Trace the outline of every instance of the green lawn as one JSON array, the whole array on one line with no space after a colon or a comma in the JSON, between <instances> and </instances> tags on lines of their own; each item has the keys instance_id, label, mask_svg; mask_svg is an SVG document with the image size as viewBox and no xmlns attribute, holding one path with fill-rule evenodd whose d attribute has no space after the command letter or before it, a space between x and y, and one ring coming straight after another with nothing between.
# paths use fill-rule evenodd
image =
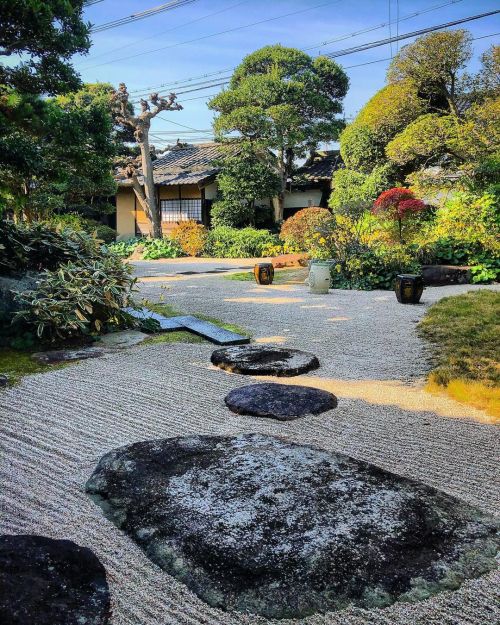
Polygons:
<instances>
[{"instance_id":1,"label":"green lawn","mask_svg":"<svg viewBox=\"0 0 500 625\"><path fill-rule=\"evenodd\" d=\"M9 348L0 348L0 373L8 375L10 384L16 384L23 376L38 373L42 373L66 366L66 364L54 365L47 365L38 363L31 358L31 352L16 350Z\"/></svg>"},{"instance_id":2,"label":"green lawn","mask_svg":"<svg viewBox=\"0 0 500 625\"><path fill-rule=\"evenodd\" d=\"M444 388L456 399L482 408L494 416L500 417L500 292L489 290L480 290L457 296L444 298L430 308L418 327L420 335L432 343L435 349L435 357L436 365L431 375L430 384L435 389Z\"/></svg>"}]
</instances>

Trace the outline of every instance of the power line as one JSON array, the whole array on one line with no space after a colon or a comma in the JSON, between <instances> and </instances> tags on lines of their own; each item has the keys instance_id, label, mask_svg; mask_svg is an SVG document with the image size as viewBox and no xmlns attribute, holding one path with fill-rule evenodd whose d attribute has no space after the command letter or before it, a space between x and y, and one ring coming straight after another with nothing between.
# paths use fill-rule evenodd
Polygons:
<instances>
[{"instance_id":1,"label":"power line","mask_svg":"<svg viewBox=\"0 0 500 625\"><path fill-rule=\"evenodd\" d=\"M203 90L218 86L224 86L229 84L229 78L223 82L213 82L204 86L184 91L177 92L177 95L181 95L184 93L189 93ZM386 58L345 66L344 69L351 69L392 60L393 57L386 57ZM205 98L207 100L218 95L221 92L210 94L181 100L184 102ZM493 33L488 35L472 38L473 41L495 36L496 36L500 33ZM132 100L131 104L137 104L141 100Z\"/></svg>"},{"instance_id":2,"label":"power line","mask_svg":"<svg viewBox=\"0 0 500 625\"><path fill-rule=\"evenodd\" d=\"M303 48L302 51L307 51L328 45L335 42L341 41L386 27L388 23L384 22L375 26L356 31ZM151 90L163 88L175 88L175 85L183 85L190 81L211 76L234 71L234 68L228 68L219 71L169 83L165 83L155 86L150 86L135 90L130 92L145 94ZM450 1L432 6L427 9L409 14L401 18L400 21L404 21L444 7L464 1L462 0L448 0Z\"/></svg>"},{"instance_id":3,"label":"power line","mask_svg":"<svg viewBox=\"0 0 500 625\"><path fill-rule=\"evenodd\" d=\"M299 14L319 8L329 4L341 2L341 0L327 0L329 1L311 7L269 18L248 24L228 29L193 39L175 43L127 56L82 68L84 70L102 66L145 55L183 45L207 39L213 37L248 28L254 26ZM191 2L196 0L186 0Z\"/></svg>"},{"instance_id":4,"label":"power line","mask_svg":"<svg viewBox=\"0 0 500 625\"><path fill-rule=\"evenodd\" d=\"M241 0L241 1L227 7L192 20L188 21L166 30L163 30L152 35L138 39L132 42L107 51L96 55L92 55L92 60L102 57L132 46L157 37L200 21L230 10L248 2L250 0ZM100 2L104 0L94 0L94 2ZM454 0L458 2L463 0Z\"/></svg>"},{"instance_id":5,"label":"power line","mask_svg":"<svg viewBox=\"0 0 500 625\"><path fill-rule=\"evenodd\" d=\"M325 54L328 58L335 58L367 50L394 42L421 35L430 32L442 29L491 16L500 13L500 10L496 10L488 12L433 26L400 35L396 37L392 37L354 47Z\"/></svg>"},{"instance_id":6,"label":"power line","mask_svg":"<svg viewBox=\"0 0 500 625\"><path fill-rule=\"evenodd\" d=\"M198 0L172 0L172 1L144 11L132 14L132 15L117 19L91 28L90 33L96 33L101 32L124 25L137 21L148 18L163 12L178 8L197 1Z\"/></svg>"}]
</instances>

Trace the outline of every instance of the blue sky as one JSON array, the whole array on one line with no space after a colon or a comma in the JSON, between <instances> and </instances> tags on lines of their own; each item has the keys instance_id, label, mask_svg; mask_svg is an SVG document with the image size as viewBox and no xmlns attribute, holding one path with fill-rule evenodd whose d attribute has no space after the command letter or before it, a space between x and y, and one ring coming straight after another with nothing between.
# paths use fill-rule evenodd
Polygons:
<instances>
[{"instance_id":1,"label":"blue sky","mask_svg":"<svg viewBox=\"0 0 500 625\"><path fill-rule=\"evenodd\" d=\"M309 0L197 0L187 5L131 24L94 34L92 48L86 57L74 57L74 63L86 82L104 81L116 84L124 80L135 98L148 87L194 78L235 67L245 55L265 45L278 43L296 48L312 48L307 52L312 55L339 50L389 37L389 26L325 45L321 43L388 22L390 6L392 21L396 18L399 3L399 18L443 4L451 0ZM346 116L353 116L374 93L384 85L388 60L391 55L390 45L336 58L346 69L351 82L345 105ZM177 138L199 140L205 137L209 140L213 114L206 106L207 97L224 87L212 88L179 95L179 100L185 107L183 111L162 114L172 122L156 119L154 123L155 143L174 142ZM495 0L462 0L400 22L399 34L499 8ZM86 8L86 20L98 25L162 4L162 0L104 0ZM464 24L476 38L500 32L499 15ZM475 58L500 39L498 35L474 41ZM222 34L213 34L259 22L263 22ZM175 124L182 124L197 130L188 134L188 129ZM199 88L185 85L177 91ZM216 73L204 80L219 80ZM396 34L396 25L391 25L391 33ZM396 52L397 44L392 45L392 54ZM190 82L199 83L204 79L200 78ZM148 53L157 48L165 49Z\"/></svg>"}]
</instances>

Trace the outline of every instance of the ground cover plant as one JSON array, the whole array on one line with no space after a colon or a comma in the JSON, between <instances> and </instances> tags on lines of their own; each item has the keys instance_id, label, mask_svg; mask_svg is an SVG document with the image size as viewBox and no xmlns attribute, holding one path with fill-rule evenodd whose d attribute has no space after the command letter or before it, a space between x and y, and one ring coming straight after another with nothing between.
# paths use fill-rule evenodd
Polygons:
<instances>
[{"instance_id":1,"label":"ground cover plant","mask_svg":"<svg viewBox=\"0 0 500 625\"><path fill-rule=\"evenodd\" d=\"M435 353L435 366L430 377L430 390L444 390L456 399L483 409L500 422L500 345L498 339L500 335L500 293L492 290L480 290L463 295L445 298L432 306L418 327L420 335L433 344Z\"/></svg>"}]
</instances>

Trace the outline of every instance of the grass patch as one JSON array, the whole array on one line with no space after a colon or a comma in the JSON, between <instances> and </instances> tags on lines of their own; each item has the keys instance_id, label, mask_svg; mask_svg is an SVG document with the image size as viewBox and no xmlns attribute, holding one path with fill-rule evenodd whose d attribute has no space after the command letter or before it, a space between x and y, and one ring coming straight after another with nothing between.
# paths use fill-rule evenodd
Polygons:
<instances>
[{"instance_id":1,"label":"grass patch","mask_svg":"<svg viewBox=\"0 0 500 625\"><path fill-rule=\"evenodd\" d=\"M307 276L307 269L303 268L291 268L287 269L275 270L273 284L303 284ZM224 279L229 280L244 281L255 282L255 278L253 272L238 272L223 276Z\"/></svg>"},{"instance_id":2,"label":"grass patch","mask_svg":"<svg viewBox=\"0 0 500 625\"><path fill-rule=\"evenodd\" d=\"M21 351L8 348L0 348L0 373L6 374L9 379L9 384L17 384L23 376L47 372L67 366L66 363L51 365L42 364L35 361L31 358L32 352Z\"/></svg>"},{"instance_id":3,"label":"grass patch","mask_svg":"<svg viewBox=\"0 0 500 625\"><path fill-rule=\"evenodd\" d=\"M148 344L156 343L198 343L209 342L201 337L187 331L175 331L171 332L166 332L152 336L147 342ZM201 320L210 322L224 329L246 336L250 336L247 330L238 325L227 323L216 318L197 313L193 316ZM151 310L166 317L172 317L186 315L178 310L168 304L160 303L152 303L148 301L143 304Z\"/></svg>"},{"instance_id":4,"label":"grass patch","mask_svg":"<svg viewBox=\"0 0 500 625\"><path fill-rule=\"evenodd\" d=\"M500 308L500 293L489 290L481 290L458 296L444 298L430 308L418 327L419 334L435 346L435 367L430 376L429 389L432 393L444 390L458 401L481 408L500 420Z\"/></svg>"}]
</instances>

